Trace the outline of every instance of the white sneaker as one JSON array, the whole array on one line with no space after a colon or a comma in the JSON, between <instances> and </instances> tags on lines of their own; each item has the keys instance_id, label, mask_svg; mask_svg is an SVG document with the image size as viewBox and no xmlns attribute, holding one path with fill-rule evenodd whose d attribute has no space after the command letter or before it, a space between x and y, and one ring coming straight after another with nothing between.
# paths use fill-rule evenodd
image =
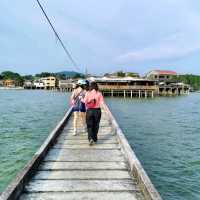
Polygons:
<instances>
[{"instance_id":1,"label":"white sneaker","mask_svg":"<svg viewBox=\"0 0 200 200\"><path fill-rule=\"evenodd\" d=\"M73 136L76 136L77 135L77 131L76 128L73 132Z\"/></svg>"}]
</instances>

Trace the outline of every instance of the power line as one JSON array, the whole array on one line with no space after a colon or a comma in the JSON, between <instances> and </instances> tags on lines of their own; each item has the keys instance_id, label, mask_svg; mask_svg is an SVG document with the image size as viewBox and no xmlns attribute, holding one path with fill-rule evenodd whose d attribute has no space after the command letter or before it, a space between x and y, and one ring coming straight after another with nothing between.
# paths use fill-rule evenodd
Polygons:
<instances>
[{"instance_id":1,"label":"power line","mask_svg":"<svg viewBox=\"0 0 200 200\"><path fill-rule=\"evenodd\" d=\"M65 52L72 63L77 70L80 70L77 64L73 58L71 54L67 49L65 45L61 39L61 38L57 32L55 28L49 18L47 14L44 9L39 0L36 0L39 6L48 22L56 37L60 43Z\"/></svg>"}]
</instances>

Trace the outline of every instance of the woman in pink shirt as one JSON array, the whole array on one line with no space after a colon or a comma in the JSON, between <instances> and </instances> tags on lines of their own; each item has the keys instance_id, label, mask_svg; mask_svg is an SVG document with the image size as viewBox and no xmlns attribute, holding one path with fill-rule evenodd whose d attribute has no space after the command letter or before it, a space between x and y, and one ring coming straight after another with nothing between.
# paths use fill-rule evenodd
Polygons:
<instances>
[{"instance_id":1,"label":"woman in pink shirt","mask_svg":"<svg viewBox=\"0 0 200 200\"><path fill-rule=\"evenodd\" d=\"M99 92L97 83L96 82L92 82L90 86L90 91L87 92L85 96L84 100L83 100L86 106L86 121L88 133L88 138L90 146L91 145L98 140L97 134L98 134L100 120L101 118L101 111L100 107L104 105L104 102L102 94Z\"/></svg>"}]
</instances>

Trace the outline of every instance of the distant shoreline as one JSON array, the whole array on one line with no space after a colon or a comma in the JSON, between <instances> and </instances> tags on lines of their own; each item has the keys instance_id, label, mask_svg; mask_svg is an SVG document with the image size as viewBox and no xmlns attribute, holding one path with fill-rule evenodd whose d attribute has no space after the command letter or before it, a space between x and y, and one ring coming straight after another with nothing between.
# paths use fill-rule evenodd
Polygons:
<instances>
[{"instance_id":1,"label":"distant shoreline","mask_svg":"<svg viewBox=\"0 0 200 200\"><path fill-rule=\"evenodd\" d=\"M22 87L0 87L0 90L24 90L24 88Z\"/></svg>"}]
</instances>

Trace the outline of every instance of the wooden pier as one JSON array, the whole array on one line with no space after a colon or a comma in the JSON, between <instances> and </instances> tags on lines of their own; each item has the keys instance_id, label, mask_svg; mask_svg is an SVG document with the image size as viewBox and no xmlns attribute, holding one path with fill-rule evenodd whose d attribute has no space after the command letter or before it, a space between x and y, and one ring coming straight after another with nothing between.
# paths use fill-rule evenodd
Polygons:
<instances>
[{"instance_id":1,"label":"wooden pier","mask_svg":"<svg viewBox=\"0 0 200 200\"><path fill-rule=\"evenodd\" d=\"M88 146L87 136L86 132L80 127L78 136L72 136L73 132L71 118L71 108L62 120L52 132L38 151L24 169L19 173L15 179L0 196L0 200L84 200L145 200L162 200L159 194L154 187L140 163L127 141L123 133L108 108L102 112L102 119L100 124L99 137L98 143L92 146Z\"/></svg>"}]
</instances>

